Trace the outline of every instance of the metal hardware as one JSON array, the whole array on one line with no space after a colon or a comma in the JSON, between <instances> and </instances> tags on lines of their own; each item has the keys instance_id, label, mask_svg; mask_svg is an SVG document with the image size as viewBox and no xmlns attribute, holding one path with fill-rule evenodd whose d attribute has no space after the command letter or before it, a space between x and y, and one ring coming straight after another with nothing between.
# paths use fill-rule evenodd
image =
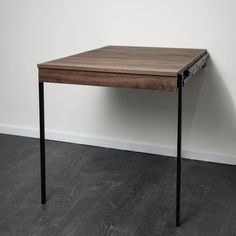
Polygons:
<instances>
[{"instance_id":1,"label":"metal hardware","mask_svg":"<svg viewBox=\"0 0 236 236\"><path fill-rule=\"evenodd\" d=\"M186 70L184 72L184 79L183 81L185 85L190 79L191 78L206 65L206 63L209 57L209 54L207 53L205 54L195 63Z\"/></svg>"}]
</instances>

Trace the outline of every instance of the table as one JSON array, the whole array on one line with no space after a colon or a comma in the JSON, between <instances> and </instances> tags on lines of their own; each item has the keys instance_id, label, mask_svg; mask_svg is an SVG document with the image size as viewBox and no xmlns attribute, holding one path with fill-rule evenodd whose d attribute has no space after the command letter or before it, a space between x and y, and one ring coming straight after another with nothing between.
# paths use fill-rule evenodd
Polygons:
<instances>
[{"instance_id":1,"label":"table","mask_svg":"<svg viewBox=\"0 0 236 236\"><path fill-rule=\"evenodd\" d=\"M44 112L44 83L60 83L101 86L130 88L156 90L160 90L178 92L177 136L177 164L176 187L176 226L180 226L181 169L182 133L182 89L187 82L193 77L195 73L205 66L208 58L208 53L206 49L167 48L149 47L119 46L108 46L44 63L38 64L39 80L39 90L40 150L41 186L41 203L46 204L46 177L45 154L45 135Z\"/></svg>"}]
</instances>

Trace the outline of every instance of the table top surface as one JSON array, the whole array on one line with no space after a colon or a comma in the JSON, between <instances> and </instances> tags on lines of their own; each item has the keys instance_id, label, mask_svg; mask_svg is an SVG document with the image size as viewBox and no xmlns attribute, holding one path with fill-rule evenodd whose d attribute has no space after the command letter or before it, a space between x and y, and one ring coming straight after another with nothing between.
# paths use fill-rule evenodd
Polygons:
<instances>
[{"instance_id":1,"label":"table top surface","mask_svg":"<svg viewBox=\"0 0 236 236\"><path fill-rule=\"evenodd\" d=\"M125 46L108 46L81 53L55 60L39 64L38 65L38 69L53 69L66 70L98 72L115 73L136 74L147 75L170 76L176 77L178 73L182 72L193 64L208 51L205 49L171 48L145 47Z\"/></svg>"}]
</instances>

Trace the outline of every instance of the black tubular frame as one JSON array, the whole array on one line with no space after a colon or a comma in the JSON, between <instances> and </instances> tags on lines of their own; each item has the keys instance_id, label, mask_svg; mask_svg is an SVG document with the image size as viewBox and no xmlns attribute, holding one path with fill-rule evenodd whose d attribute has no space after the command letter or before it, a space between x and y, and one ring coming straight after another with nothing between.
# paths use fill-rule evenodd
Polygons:
<instances>
[{"instance_id":1,"label":"black tubular frame","mask_svg":"<svg viewBox=\"0 0 236 236\"><path fill-rule=\"evenodd\" d=\"M183 74L179 74L177 79L178 93L178 110L177 129L177 164L176 183L176 226L180 226L180 217L181 197L181 165L182 145L182 90L184 82L184 78Z\"/></svg>"},{"instance_id":2,"label":"black tubular frame","mask_svg":"<svg viewBox=\"0 0 236 236\"><path fill-rule=\"evenodd\" d=\"M180 208L181 188L181 154L182 150L181 146L182 142L181 143L182 137L182 93L183 81L184 79L183 74L179 74L177 82L178 86L178 114L177 135L177 161L176 192L176 226L180 226ZM43 82L39 82L39 106L40 134L40 157L41 179L41 204L45 204L46 202L46 179L45 146L45 133L44 112L44 84Z\"/></svg>"},{"instance_id":3,"label":"black tubular frame","mask_svg":"<svg viewBox=\"0 0 236 236\"><path fill-rule=\"evenodd\" d=\"M200 57L197 61L188 68L182 72L178 74L177 78L178 96L178 110L177 131L177 163L176 182L176 227L180 226L181 196L181 168L182 148L182 96L183 88L186 83L199 71L205 66L209 56L210 55L206 52L205 54Z\"/></svg>"},{"instance_id":4,"label":"black tubular frame","mask_svg":"<svg viewBox=\"0 0 236 236\"><path fill-rule=\"evenodd\" d=\"M41 179L41 204L45 204L46 202L46 174L45 155L45 133L44 114L44 86L43 82L39 82L39 114L40 134L40 161Z\"/></svg>"},{"instance_id":5,"label":"black tubular frame","mask_svg":"<svg viewBox=\"0 0 236 236\"><path fill-rule=\"evenodd\" d=\"M187 69L179 73L177 77L178 101L178 109L177 132L177 164L176 169L177 167L176 178L176 226L180 226L180 221L181 199L181 167L182 145L182 92L184 84L197 72L204 67L208 58L208 53L205 53L201 58ZM45 135L44 112L44 83L39 81L39 117L40 123L39 121L40 127L40 159L41 181L41 204L46 204L46 176L45 153Z\"/></svg>"}]
</instances>

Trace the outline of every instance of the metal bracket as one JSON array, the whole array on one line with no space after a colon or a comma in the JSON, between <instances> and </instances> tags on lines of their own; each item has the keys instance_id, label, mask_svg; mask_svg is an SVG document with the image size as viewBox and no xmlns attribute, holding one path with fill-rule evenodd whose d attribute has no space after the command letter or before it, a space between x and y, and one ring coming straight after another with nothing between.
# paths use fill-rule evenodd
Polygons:
<instances>
[{"instance_id":1,"label":"metal bracket","mask_svg":"<svg viewBox=\"0 0 236 236\"><path fill-rule=\"evenodd\" d=\"M183 72L183 83L185 84L199 71L204 67L205 67L208 57L209 59L209 54L207 53L205 54L196 62Z\"/></svg>"},{"instance_id":2,"label":"metal bracket","mask_svg":"<svg viewBox=\"0 0 236 236\"><path fill-rule=\"evenodd\" d=\"M177 79L177 87L179 87L177 88L184 87L184 73L179 73Z\"/></svg>"}]
</instances>

